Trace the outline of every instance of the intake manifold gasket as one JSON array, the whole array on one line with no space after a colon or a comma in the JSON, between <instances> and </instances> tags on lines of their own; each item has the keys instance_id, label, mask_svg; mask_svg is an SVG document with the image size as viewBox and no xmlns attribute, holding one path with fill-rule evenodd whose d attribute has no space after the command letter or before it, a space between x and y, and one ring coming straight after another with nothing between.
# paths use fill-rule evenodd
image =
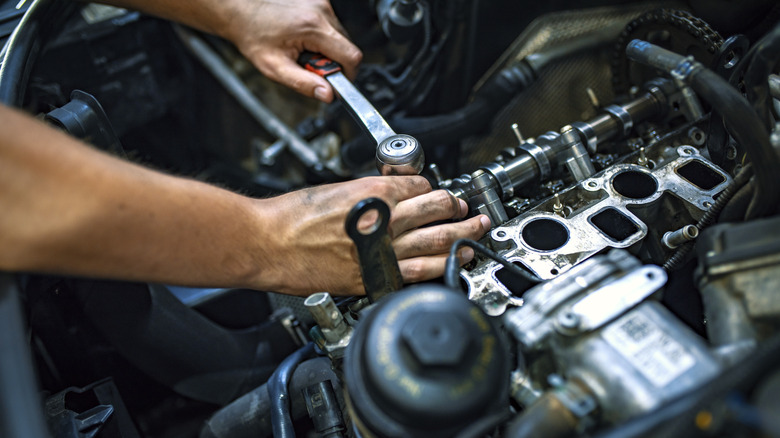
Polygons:
<instances>
[{"instance_id":1,"label":"intake manifold gasket","mask_svg":"<svg viewBox=\"0 0 780 438\"><path fill-rule=\"evenodd\" d=\"M564 201L571 200L577 207L565 217L555 213L552 206L555 201L551 198L525 213L492 230L488 238L493 246L506 259L523 267L544 280L551 279L607 248L639 249L650 234L654 237L676 227L697 221L712 204L715 196L731 183L731 177L700 154L696 147L684 145L665 149L663 154L657 154L659 163L651 169L631 162L632 156L622 163L609 167L596 176L584 180L559 195ZM489 315L500 315L508 305L521 306L523 301L498 276L502 266L491 260L482 260L474 269L461 271L461 276L466 283L470 299L480 305ZM673 203L682 207L675 217L664 217L663 204Z\"/></svg>"}]
</instances>

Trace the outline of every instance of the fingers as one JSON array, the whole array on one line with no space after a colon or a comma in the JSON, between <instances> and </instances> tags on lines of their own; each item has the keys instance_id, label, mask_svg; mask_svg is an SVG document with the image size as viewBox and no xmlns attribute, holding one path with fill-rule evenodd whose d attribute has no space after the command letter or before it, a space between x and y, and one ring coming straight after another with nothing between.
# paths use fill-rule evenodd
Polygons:
<instances>
[{"instance_id":1,"label":"fingers","mask_svg":"<svg viewBox=\"0 0 780 438\"><path fill-rule=\"evenodd\" d=\"M480 238L490 230L490 221L486 216L482 215L459 222L415 229L402 235L392 242L398 259L400 260L429 255L448 254L453 243L460 238L466 238L475 240Z\"/></svg>"},{"instance_id":2,"label":"fingers","mask_svg":"<svg viewBox=\"0 0 780 438\"><path fill-rule=\"evenodd\" d=\"M334 98L334 90L325 78L306 70L297 63L298 58L304 49L321 54L341 64L344 72L347 76L353 78L358 65L362 59L362 52L346 37L339 31L342 26L335 27L327 20L312 18L309 25L314 28L295 36L290 36L288 40L262 47L255 51L255 65L269 78L293 89L303 95L315 98L326 103L332 102Z\"/></svg>"},{"instance_id":3,"label":"fingers","mask_svg":"<svg viewBox=\"0 0 780 438\"><path fill-rule=\"evenodd\" d=\"M334 98L334 90L325 78L306 70L296 62L301 52L296 50L288 50L284 52L268 52L260 54L257 64L258 68L269 78L293 89L303 95L315 98L326 103L332 102ZM328 48L323 50L315 48L310 48L311 51L320 53L340 63L348 76L353 77L362 56L360 51L340 34L335 33L344 41L354 48L354 52L346 53L342 50ZM320 46L319 42L311 46Z\"/></svg>"},{"instance_id":4,"label":"fingers","mask_svg":"<svg viewBox=\"0 0 780 438\"><path fill-rule=\"evenodd\" d=\"M431 192L431 185L424 177L416 176L399 176L369 177L345 183L345 187L349 186L349 190L360 199L372 196L380 198L389 204L393 212L393 216L398 215L395 211L397 205L406 200ZM408 214L402 211L402 215Z\"/></svg>"},{"instance_id":5,"label":"fingers","mask_svg":"<svg viewBox=\"0 0 780 438\"><path fill-rule=\"evenodd\" d=\"M442 276L445 270L447 255L443 254L435 256L420 257L409 259L399 261L399 267L403 276L405 283L414 283L431 280ZM458 253L460 265L463 265L473 259L474 253L471 248L463 248Z\"/></svg>"},{"instance_id":6,"label":"fingers","mask_svg":"<svg viewBox=\"0 0 780 438\"><path fill-rule=\"evenodd\" d=\"M284 53L280 51L269 51L261 53L255 63L264 75L271 79L284 85L306 96L315 98L327 103L332 101L334 97L333 89L325 79L316 74L306 70L297 64L297 58L293 58L294 51L288 51Z\"/></svg>"},{"instance_id":7,"label":"fingers","mask_svg":"<svg viewBox=\"0 0 780 438\"><path fill-rule=\"evenodd\" d=\"M394 210L390 226L393 235L397 236L408 230L413 229L432 222L457 218L465 217L468 212L468 206L464 201L460 200L444 190L438 190L400 202Z\"/></svg>"},{"instance_id":8,"label":"fingers","mask_svg":"<svg viewBox=\"0 0 780 438\"><path fill-rule=\"evenodd\" d=\"M357 68L362 59L362 53L359 48L352 43L349 39L336 28L330 28L320 35L316 35L304 42L307 49L323 55L340 64L345 75L350 78L354 78L356 73Z\"/></svg>"}]
</instances>

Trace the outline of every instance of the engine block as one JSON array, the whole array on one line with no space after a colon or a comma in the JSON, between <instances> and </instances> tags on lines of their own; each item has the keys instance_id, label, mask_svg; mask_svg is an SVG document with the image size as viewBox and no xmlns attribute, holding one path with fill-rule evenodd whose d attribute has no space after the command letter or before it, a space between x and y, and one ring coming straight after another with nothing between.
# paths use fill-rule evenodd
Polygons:
<instances>
[{"instance_id":1,"label":"engine block","mask_svg":"<svg viewBox=\"0 0 780 438\"><path fill-rule=\"evenodd\" d=\"M530 210L493 229L487 239L501 256L545 280L554 278L595 254L609 248L628 249L649 259L662 261L673 250L661 244L663 235L697 221L714 202L717 195L731 183L731 177L701 154L696 147L689 145L665 145L659 142L643 151L634 153L592 177L583 180L554 197L548 198ZM511 282L502 272L502 266L493 260L481 260L471 269L461 270L461 276L467 285L469 297L490 315L501 315L508 306L522 306L523 298L513 293Z\"/></svg>"}]
</instances>

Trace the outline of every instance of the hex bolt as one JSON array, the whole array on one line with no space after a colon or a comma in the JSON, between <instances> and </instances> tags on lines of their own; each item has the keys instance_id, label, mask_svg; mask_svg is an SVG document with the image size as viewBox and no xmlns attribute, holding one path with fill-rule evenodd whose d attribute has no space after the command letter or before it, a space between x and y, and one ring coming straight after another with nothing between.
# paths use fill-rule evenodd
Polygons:
<instances>
[{"instance_id":1,"label":"hex bolt","mask_svg":"<svg viewBox=\"0 0 780 438\"><path fill-rule=\"evenodd\" d=\"M703 130L697 127L692 127L688 132L688 137L690 138L694 145L699 146L703 146L706 142L706 135Z\"/></svg>"},{"instance_id":2,"label":"hex bolt","mask_svg":"<svg viewBox=\"0 0 780 438\"><path fill-rule=\"evenodd\" d=\"M578 328L580 323L580 319L578 315L570 311L567 311L560 313L557 319L559 325L562 329L569 330L574 330Z\"/></svg>"},{"instance_id":3,"label":"hex bolt","mask_svg":"<svg viewBox=\"0 0 780 438\"><path fill-rule=\"evenodd\" d=\"M737 156L738 153L736 147L732 145L729 145L726 149L726 159L729 160L734 160L738 157Z\"/></svg>"},{"instance_id":4,"label":"hex bolt","mask_svg":"<svg viewBox=\"0 0 780 438\"><path fill-rule=\"evenodd\" d=\"M467 327L459 316L442 312L429 312L423 316L414 318L405 325L400 336L407 346L411 354L422 366L437 367L455 367L463 361L471 344L471 337Z\"/></svg>"},{"instance_id":5,"label":"hex bolt","mask_svg":"<svg viewBox=\"0 0 780 438\"><path fill-rule=\"evenodd\" d=\"M695 239L698 237L699 229L694 225L687 225L675 231L670 231L665 233L662 239L662 243L669 249L674 249L687 242Z\"/></svg>"}]
</instances>

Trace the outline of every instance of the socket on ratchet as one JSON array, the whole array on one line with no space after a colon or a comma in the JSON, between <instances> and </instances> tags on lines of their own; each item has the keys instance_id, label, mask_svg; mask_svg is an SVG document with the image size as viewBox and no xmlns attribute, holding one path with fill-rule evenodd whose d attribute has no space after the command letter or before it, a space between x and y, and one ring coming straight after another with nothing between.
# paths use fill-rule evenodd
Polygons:
<instances>
[{"instance_id":1,"label":"socket on ratchet","mask_svg":"<svg viewBox=\"0 0 780 438\"><path fill-rule=\"evenodd\" d=\"M417 175L424 169L424 152L418 141L414 137L403 134L396 134L375 108L349 80L343 73L339 64L321 55L310 52L303 52L299 59L299 63L307 70L315 73L323 77L331 84L349 112L367 134L374 138L377 144L376 155L376 165L381 175Z\"/></svg>"}]
</instances>

